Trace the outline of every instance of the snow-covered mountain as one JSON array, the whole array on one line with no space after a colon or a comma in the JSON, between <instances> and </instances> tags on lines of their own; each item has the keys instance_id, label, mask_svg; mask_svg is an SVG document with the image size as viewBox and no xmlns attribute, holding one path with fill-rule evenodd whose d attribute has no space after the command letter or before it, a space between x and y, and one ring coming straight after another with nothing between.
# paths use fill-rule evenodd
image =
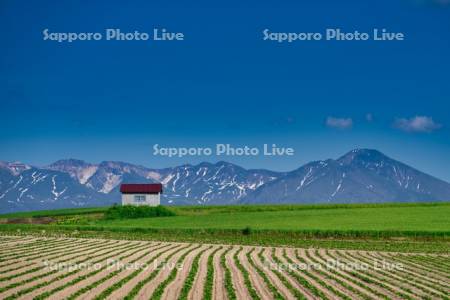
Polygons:
<instances>
[{"instance_id":1,"label":"snow-covered mountain","mask_svg":"<svg viewBox=\"0 0 450 300\"><path fill-rule=\"evenodd\" d=\"M163 198L167 203L188 204L234 204L264 184L280 177L284 174L265 170L248 170L233 164L225 162L219 162L215 164L203 163L194 166L190 165L180 166L172 169L161 176L161 181L165 187Z\"/></svg>"},{"instance_id":2,"label":"snow-covered mountain","mask_svg":"<svg viewBox=\"0 0 450 300\"><path fill-rule=\"evenodd\" d=\"M227 162L209 163L201 163L197 165L184 165L172 168L152 169L123 162L104 161L97 165L74 159L60 160L48 166L39 168L19 163L0 162L0 212L10 212L22 210L50 209L68 207L99 206L120 202L119 187L121 183L142 183L161 182L164 186L162 204L184 205L199 204L281 203L336 203L379 202L450 201L450 184L426 174L390 158L375 150L359 149L350 152L338 159L312 162L290 172L282 173L265 170L249 170Z\"/></svg>"},{"instance_id":3,"label":"snow-covered mountain","mask_svg":"<svg viewBox=\"0 0 450 300\"><path fill-rule=\"evenodd\" d=\"M426 174L388 157L376 150L356 149L335 160L318 161L309 163L275 180L264 185L242 200L242 203L351 203L376 202L407 202L430 201L450 201L450 184Z\"/></svg>"},{"instance_id":4,"label":"snow-covered mountain","mask_svg":"<svg viewBox=\"0 0 450 300\"><path fill-rule=\"evenodd\" d=\"M87 163L81 160L73 159L68 159L66 160L59 160L52 164L46 167L46 169L67 173L73 178L80 182L81 184L85 184L89 179L97 170L98 166L93 164Z\"/></svg>"},{"instance_id":5,"label":"snow-covered mountain","mask_svg":"<svg viewBox=\"0 0 450 300\"><path fill-rule=\"evenodd\" d=\"M232 204L243 198L250 192L267 182L275 179L283 174L265 170L247 170L227 162L209 163L201 163L197 165L184 165L172 168L158 169L151 169L122 162L115 162L107 161L95 166L78 160L71 159L67 160L60 160L46 168L67 173L81 184L97 192L105 194L111 194L118 199L118 188L121 183L146 182L162 182L165 188L162 198L163 203L176 204Z\"/></svg>"},{"instance_id":6,"label":"snow-covered mountain","mask_svg":"<svg viewBox=\"0 0 450 300\"><path fill-rule=\"evenodd\" d=\"M94 206L105 205L114 203L109 198L90 189L73 178L67 173L45 169L37 168L29 166L22 168L18 171L16 167L12 168L7 162L0 164L0 212L9 212L31 210L73 207Z\"/></svg>"},{"instance_id":7,"label":"snow-covered mountain","mask_svg":"<svg viewBox=\"0 0 450 300\"><path fill-rule=\"evenodd\" d=\"M196 165L185 165L172 168L158 169L150 169L145 167L122 162L105 161L97 165L74 159L69 159L58 161L48 166L41 168L29 166L19 167L20 163L11 163L1 162L0 167L0 212L9 212L23 210L48 209L52 208L106 205L120 202L119 187L121 183L141 183L162 182L164 186L164 192L162 196L162 203L178 205L183 204L234 204L254 190L267 182L277 178L284 174L265 170L248 170L226 162L210 163L203 163Z\"/></svg>"}]
</instances>

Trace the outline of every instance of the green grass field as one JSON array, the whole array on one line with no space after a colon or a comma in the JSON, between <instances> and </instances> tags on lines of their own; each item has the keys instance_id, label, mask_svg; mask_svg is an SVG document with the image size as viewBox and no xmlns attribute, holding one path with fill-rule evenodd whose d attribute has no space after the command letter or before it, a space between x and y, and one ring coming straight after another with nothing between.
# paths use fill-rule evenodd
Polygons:
<instances>
[{"instance_id":1,"label":"green grass field","mask_svg":"<svg viewBox=\"0 0 450 300\"><path fill-rule=\"evenodd\" d=\"M18 218L41 217L62 216L77 215L81 215L97 213L102 213L106 211L109 207L95 207L93 208L82 208L62 209L52 210L30 211L13 213L3 214L0 215L0 219L9 218Z\"/></svg>"},{"instance_id":2,"label":"green grass field","mask_svg":"<svg viewBox=\"0 0 450 300\"><path fill-rule=\"evenodd\" d=\"M253 229L276 230L373 230L381 231L386 230L411 231L450 231L450 205L442 205L438 206L404 206L392 207L340 208L318 209L314 208L293 210L259 211L242 212L238 211L227 212L223 211L215 211L194 213L172 217L150 218L118 220L101 220L91 223L103 226L135 227L169 229L241 229L248 226Z\"/></svg>"},{"instance_id":3,"label":"green grass field","mask_svg":"<svg viewBox=\"0 0 450 300\"><path fill-rule=\"evenodd\" d=\"M130 219L106 219L102 217L107 208L87 208L83 209L30 212L5 215L0 215L0 221L15 218L27 218L52 217L55 221L48 225L35 224L0 224L0 231L15 232L37 232L70 234L74 231L86 236L98 236L137 239L154 239L176 241L192 241L246 244L335 247L339 248L420 251L448 251L450 244L450 203L413 204L366 204L344 205L263 205L241 206L198 206L168 207L177 216Z\"/></svg>"}]
</instances>

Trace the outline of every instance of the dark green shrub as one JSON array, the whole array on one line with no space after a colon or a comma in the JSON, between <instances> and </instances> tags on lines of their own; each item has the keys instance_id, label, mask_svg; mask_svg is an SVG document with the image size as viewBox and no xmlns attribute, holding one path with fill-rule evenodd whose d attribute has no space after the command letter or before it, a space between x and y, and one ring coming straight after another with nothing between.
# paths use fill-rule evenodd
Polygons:
<instances>
[{"instance_id":1,"label":"dark green shrub","mask_svg":"<svg viewBox=\"0 0 450 300\"><path fill-rule=\"evenodd\" d=\"M253 232L252 231L251 227L247 226L242 230L242 234L245 235L249 235Z\"/></svg>"},{"instance_id":2,"label":"dark green shrub","mask_svg":"<svg viewBox=\"0 0 450 300\"><path fill-rule=\"evenodd\" d=\"M169 216L175 216L176 214L171 210L161 205L153 207L147 206L140 206L126 205L122 206L116 205L111 207L106 211L104 215L105 219L117 219L140 218L162 217Z\"/></svg>"}]
</instances>

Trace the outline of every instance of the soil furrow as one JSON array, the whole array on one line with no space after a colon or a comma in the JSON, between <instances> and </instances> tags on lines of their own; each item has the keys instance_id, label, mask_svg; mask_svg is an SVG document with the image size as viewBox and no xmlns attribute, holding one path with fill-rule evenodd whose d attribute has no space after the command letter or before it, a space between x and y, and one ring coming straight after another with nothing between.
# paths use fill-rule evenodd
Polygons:
<instances>
[{"instance_id":1,"label":"soil furrow","mask_svg":"<svg viewBox=\"0 0 450 300\"><path fill-rule=\"evenodd\" d=\"M199 264L198 271L193 283L191 291L189 292L188 299L201 299L203 296L204 289L207 273L207 267L208 259L213 252L218 249L218 246L213 246L202 254L199 260Z\"/></svg>"}]
</instances>

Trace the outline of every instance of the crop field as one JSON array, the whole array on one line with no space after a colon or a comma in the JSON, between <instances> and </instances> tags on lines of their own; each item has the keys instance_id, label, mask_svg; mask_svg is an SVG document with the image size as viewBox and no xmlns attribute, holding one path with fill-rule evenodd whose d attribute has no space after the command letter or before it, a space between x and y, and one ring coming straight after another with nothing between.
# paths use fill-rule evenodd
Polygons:
<instances>
[{"instance_id":1,"label":"crop field","mask_svg":"<svg viewBox=\"0 0 450 300\"><path fill-rule=\"evenodd\" d=\"M406 253L359 250L344 250L313 248L273 247L125 240L103 239L91 239L60 237L17 236L1 235L0 240L0 299L450 299L450 255L444 254Z\"/></svg>"}]
</instances>

